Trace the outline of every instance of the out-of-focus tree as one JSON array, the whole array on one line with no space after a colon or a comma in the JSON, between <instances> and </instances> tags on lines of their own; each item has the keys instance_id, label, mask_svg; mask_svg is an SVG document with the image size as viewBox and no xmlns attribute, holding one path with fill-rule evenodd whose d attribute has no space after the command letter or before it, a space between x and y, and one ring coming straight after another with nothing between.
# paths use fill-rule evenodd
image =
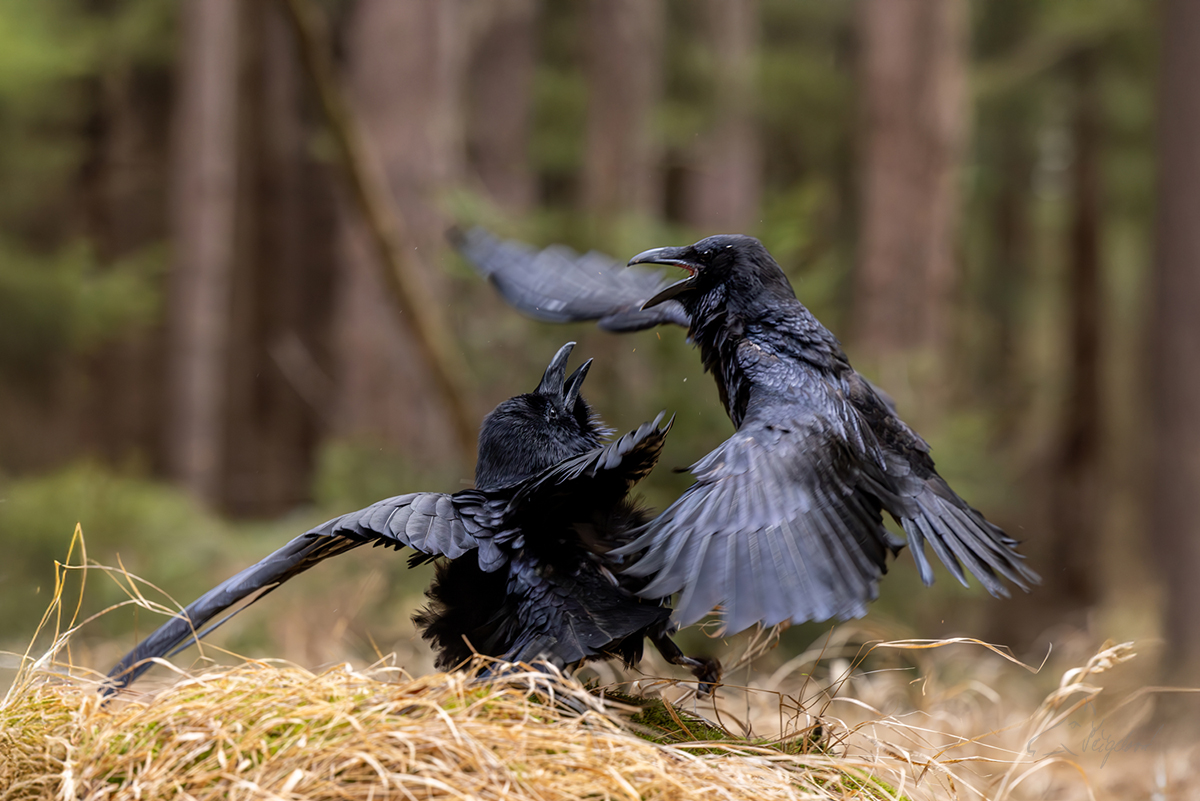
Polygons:
<instances>
[{"instance_id":1,"label":"out-of-focus tree","mask_svg":"<svg viewBox=\"0 0 1200 801\"><path fill-rule=\"evenodd\" d=\"M475 10L484 15L478 42L470 52L467 142L472 164L484 187L495 201L511 213L525 213L532 208L536 195L536 187L529 156L533 106L534 78L537 50L537 25L540 0L504 0L477 6Z\"/></svg>"},{"instance_id":2,"label":"out-of-focus tree","mask_svg":"<svg viewBox=\"0 0 1200 801\"><path fill-rule=\"evenodd\" d=\"M978 47L972 82L978 104L970 185L967 308L972 314L956 355L973 375L975 402L990 410L992 451L1025 474L1009 491L1022 500L1019 524L1029 533L1027 547L1046 582L1028 599L1017 599L1011 615L994 615L990 636L1015 644L1031 630L1069 621L1105 625L1130 609L1114 600L1146 586L1148 574L1126 532L1142 470L1136 457L1141 410L1133 390L1141 357L1134 337L1119 333L1137 325L1142 311L1141 277L1149 256L1151 104L1145 89L1154 73L1154 18L1137 4L1116 0L1099 5L1018 3L984 6L976 31Z\"/></svg>"},{"instance_id":3,"label":"out-of-focus tree","mask_svg":"<svg viewBox=\"0 0 1200 801\"><path fill-rule=\"evenodd\" d=\"M951 332L950 304L956 281L956 237L959 197L958 180L965 143L968 110L966 94L967 10L966 0L863 0L859 10L862 109L861 196L854 339L872 360L887 356L890 364L900 364L897 355L921 350L939 359L945 354Z\"/></svg>"},{"instance_id":4,"label":"out-of-focus tree","mask_svg":"<svg viewBox=\"0 0 1200 801\"><path fill-rule=\"evenodd\" d=\"M306 112L308 91L292 29L279 2L250 3L244 11L243 70L239 131L238 231L230 335L237 346L229 352L224 499L223 507L234 514L265 514L285 512L307 499L318 437L329 420L331 398L321 345L328 334L329 290L334 253L330 231L334 223L327 171L314 164L304 145L315 126Z\"/></svg>"},{"instance_id":5,"label":"out-of-focus tree","mask_svg":"<svg viewBox=\"0 0 1200 801\"><path fill-rule=\"evenodd\" d=\"M1158 196L1157 257L1154 270L1148 360L1150 367L1147 407L1151 414L1152 467L1149 493L1148 542L1165 580L1166 634L1168 645L1180 668L1200 666L1200 522L1194 507L1200 482L1200 318L1195 309L1200 293L1200 114L1200 94L1196 90L1196 76L1200 74L1200 5L1186 0L1167 0L1163 6L1163 38L1158 125L1159 179Z\"/></svg>"},{"instance_id":6,"label":"out-of-focus tree","mask_svg":"<svg viewBox=\"0 0 1200 801\"><path fill-rule=\"evenodd\" d=\"M181 45L176 109L173 124L171 223L174 253L169 291L167 456L170 472L195 498L210 504L218 502L222 475L226 389L226 359L231 318L231 283L233 271L237 173L238 41L241 5L234 0L189 0L181 5Z\"/></svg>"},{"instance_id":7,"label":"out-of-focus tree","mask_svg":"<svg viewBox=\"0 0 1200 801\"><path fill-rule=\"evenodd\" d=\"M963 364L979 392L998 408L1000 429L1010 434L1017 428L1028 401L1028 381L1021 332L1028 300L1026 290L1034 269L1036 212L1033 181L1045 89L1025 83L991 90L986 75L989 65L1010 62L1037 32L1036 4L1023 0L1008 3L980 5L975 27L975 86L974 167L977 176L972 197L964 197L964 213L972 224L971 237L981 239L975 292L980 313L974 317L974 335L965 338L976 345Z\"/></svg>"},{"instance_id":8,"label":"out-of-focus tree","mask_svg":"<svg viewBox=\"0 0 1200 801\"><path fill-rule=\"evenodd\" d=\"M662 171L659 166L660 146L653 127L655 109L662 96L665 8L662 0L589 0L582 30L587 55L588 109L582 182L584 208L606 221L622 215L658 216L662 200Z\"/></svg>"},{"instance_id":9,"label":"out-of-focus tree","mask_svg":"<svg viewBox=\"0 0 1200 801\"><path fill-rule=\"evenodd\" d=\"M1101 295L1101 221L1103 197L1101 165L1102 115L1097 52L1089 47L1076 54L1069 65L1074 98L1070 187L1072 214L1067 240L1067 337L1066 392L1061 413L1057 451L1052 468L1053 482L1050 505L1054 536L1051 560L1057 571L1051 591L1066 606L1084 610L1098 603L1100 583L1098 549L1095 534L1102 529L1098 492L1102 464L1101 347L1103 331L1103 299Z\"/></svg>"},{"instance_id":10,"label":"out-of-focus tree","mask_svg":"<svg viewBox=\"0 0 1200 801\"><path fill-rule=\"evenodd\" d=\"M440 303L443 293L437 267L445 249L443 240L447 222L437 210L436 196L461 178L463 166L462 103L465 63L462 6L459 2L362 0L354 5L346 29L347 91L405 223L407 241L430 292ZM416 464L432 467L454 464L456 435L429 370L407 330L397 318L374 251L360 221L359 210L347 201L342 208L342 254L333 321L336 373L334 411L336 432L344 437L384 443Z\"/></svg>"},{"instance_id":11,"label":"out-of-focus tree","mask_svg":"<svg viewBox=\"0 0 1200 801\"><path fill-rule=\"evenodd\" d=\"M470 369L456 371L483 406L526 388L565 337L596 358L586 394L614 425L635 425L659 407L680 412L666 463L683 464L723 440L729 427L700 364L678 330L615 338L585 326L568 330L519 319L453 258L443 262L438 195L514 236L623 255L732 228L760 236L790 275L799 296L932 440L938 464L965 496L1021 540L1047 582L1028 598L996 603L941 581L929 592L906 593L911 571L901 559L872 614L898 617L927 633L980 629L1014 645L1085 604L1088 624L1104 635L1150 617L1148 573L1136 570L1149 550L1169 553L1177 584L1186 580L1186 541L1171 539L1183 500L1160 505L1156 548L1129 534L1143 521L1131 500L1146 465L1136 458L1152 407L1134 402L1145 354L1140 348L1154 208L1153 83L1158 35L1156 7L1136 0L1003 0L869 0L835 3L753 0L618 2L321 0L332 24L327 44L411 236L405 245L466 348ZM169 240L167 120L188 103L173 78L184 56L178 5L152 0L0 0L0 505L23 512L0 523L21 530L63 483L51 474L35 494L19 477L92 455L114 469L164 475L168 307L163 301ZM277 514L313 498L331 513L412 487L441 486L433 473L454 460L443 401L396 316L357 203L351 202L336 144L273 0L239 5L236 207L225 357L211 360L226 386L217 423L220 509L238 516ZM1183 361L1175 304L1188 291L1163 255L1164 310L1154 318L1167 358ZM955 392L932 403L922 376L912 352L929 352L955 368ZM645 487L659 506L674 499L688 479L659 469ZM1184 409L1183 389L1165 384L1156 403ZM1161 461L1163 498L1184 469ZM1157 437L1183 441L1178 410ZM963 55L966 6L974 15L971 52ZM476 187L504 209L502 218L471 196ZM1173 611L1172 637L1186 627L1187 613ZM1163 191L1185 180L1169 165ZM152 520L156 501L145 500L136 512ZM1094 77L1079 71L1080 55L1093 59ZM47 561L40 545L18 559ZM34 541L58 525L28 528ZM1085 108L1099 121L1085 136Z\"/></svg>"},{"instance_id":12,"label":"out-of-focus tree","mask_svg":"<svg viewBox=\"0 0 1200 801\"><path fill-rule=\"evenodd\" d=\"M0 4L0 184L6 188L0 195L0 419L0 471L46 470L87 450L119 459L151 451L161 434L159 419L161 374L155 348L146 334L158 318L158 284L162 275L164 119L160 100L174 49L169 39L174 9L159 4L128 0L101 14L83 3L25 4L14 0Z\"/></svg>"},{"instance_id":13,"label":"out-of-focus tree","mask_svg":"<svg viewBox=\"0 0 1200 801\"><path fill-rule=\"evenodd\" d=\"M757 50L759 39L760 11L757 0L707 0L702 4L705 17L705 40L712 54L712 91L715 110L713 128L703 135L694 150L688 184L684 190L684 220L704 232L752 230L757 223L762 184L757 112Z\"/></svg>"}]
</instances>

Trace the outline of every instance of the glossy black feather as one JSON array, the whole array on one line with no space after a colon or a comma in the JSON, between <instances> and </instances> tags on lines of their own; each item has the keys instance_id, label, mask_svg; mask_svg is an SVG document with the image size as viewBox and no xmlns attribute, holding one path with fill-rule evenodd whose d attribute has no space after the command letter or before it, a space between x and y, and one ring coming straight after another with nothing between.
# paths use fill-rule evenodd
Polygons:
<instances>
[{"instance_id":1,"label":"glossy black feather","mask_svg":"<svg viewBox=\"0 0 1200 801\"><path fill-rule=\"evenodd\" d=\"M737 235L710 237L685 248L660 248L634 257L630 265L671 264L687 268L688 278L672 284L661 282L644 289L646 313L672 306L662 322L676 322L678 304L737 433L692 469L697 483L649 525L643 535L620 553L646 552L629 574L649 577L648 595L682 592L675 617L681 625L693 622L722 604L728 629L735 631L752 624L862 616L875 593L889 553L898 546L882 526L883 511L901 522L923 582L931 583L934 575L923 548L926 541L955 577L966 584L966 571L974 574L993 595L1007 595L1001 576L1025 590L1040 580L1015 549L1017 543L960 498L936 472L927 443L900 420L890 399L852 368L838 341L797 299L781 269L757 239ZM612 311L601 306L607 291L590 287L615 271L598 272L556 250L554 281L530 280L539 273L518 245L489 243L481 267L498 286L524 286L519 302L505 295L518 308L553 305L559 287L588 287L584 304L575 290L556 309L563 320L603 319L636 307L628 280L608 291L621 301ZM502 250L506 257L487 260L486 254Z\"/></svg>"},{"instance_id":2,"label":"glossy black feather","mask_svg":"<svg viewBox=\"0 0 1200 801\"><path fill-rule=\"evenodd\" d=\"M147 658L165 656L209 632L201 627L237 603L268 592L327 558L367 544L415 550L415 561L441 560L429 592L430 606L414 617L437 651L439 667L452 668L474 653L520 660L545 659L561 667L612 655L636 662L646 636L673 655L679 653L667 639L670 611L657 599L645 600L634 593L644 582L618 574L627 557L610 555L612 549L628 544L649 516L628 498L629 491L656 463L670 424L660 427L661 417L610 443L602 441L608 432L578 393L590 361L567 377L565 366L573 342L559 350L536 391L503 402L483 420L475 487L455 493L413 493L390 498L319 525L202 596L144 640L110 672L110 690L127 685L148 668ZM704 682L714 682L720 667L678 655L673 661L690 666Z\"/></svg>"},{"instance_id":3,"label":"glossy black feather","mask_svg":"<svg viewBox=\"0 0 1200 801\"><path fill-rule=\"evenodd\" d=\"M664 271L631 268L601 253L592 252L582 255L563 245L555 245L540 251L522 243L500 240L481 228L473 228L452 238L459 251L482 275L486 276L509 303L527 315L546 322L565 322L595 319L602 328L616 332L638 331L663 324L688 325L688 319L679 303L667 303L649 310L641 310L641 304L670 283Z\"/></svg>"}]
</instances>

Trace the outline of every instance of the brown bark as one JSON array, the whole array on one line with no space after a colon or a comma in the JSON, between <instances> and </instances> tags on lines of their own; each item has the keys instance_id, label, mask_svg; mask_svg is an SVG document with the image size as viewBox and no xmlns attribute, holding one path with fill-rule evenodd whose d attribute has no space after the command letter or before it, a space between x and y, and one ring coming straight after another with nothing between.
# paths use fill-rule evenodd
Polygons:
<instances>
[{"instance_id":1,"label":"brown bark","mask_svg":"<svg viewBox=\"0 0 1200 801\"><path fill-rule=\"evenodd\" d=\"M81 169L79 198L84 230L101 264L109 264L165 239L167 228L164 198L166 190L167 154L166 138L168 96L161 83L131 69L113 69L98 76L90 100L94 104L87 128L87 154ZM132 331L98 351L75 359L86 372L87 390L73 404L71 457L76 456L80 445L117 463L134 458L161 458L161 441L165 430L163 380L164 363L161 331Z\"/></svg>"},{"instance_id":2,"label":"brown bark","mask_svg":"<svg viewBox=\"0 0 1200 801\"><path fill-rule=\"evenodd\" d=\"M956 280L955 248L958 196L956 181L964 145L967 114L965 89L967 10L964 0L862 0L859 17L864 133L862 144L862 196L854 332L858 344L873 358L908 350L924 350L939 356L946 348L950 333L949 307Z\"/></svg>"},{"instance_id":3,"label":"brown bark","mask_svg":"<svg viewBox=\"0 0 1200 801\"><path fill-rule=\"evenodd\" d=\"M443 251L444 221L434 207L435 192L457 181L462 167L461 121L458 112L463 79L460 8L458 2L363 0L356 5L347 29L348 89L366 139L374 144L389 189L405 229L404 246L413 274L409 276L427 299L407 312L427 315L446 305L435 268ZM440 375L448 365L443 359L422 359L426 344L453 348L453 342L419 340L397 316L371 241L358 219L358 209L342 208L342 269L334 311L336 379L335 424L342 435L380 440L424 465L448 465L463 451L447 443L473 444L474 423L464 422L471 416L445 400L462 401L454 392L439 392L447 382L462 381L461 374Z\"/></svg>"},{"instance_id":4,"label":"brown bark","mask_svg":"<svg viewBox=\"0 0 1200 801\"><path fill-rule=\"evenodd\" d=\"M234 236L236 172L237 45L239 4L234 0L185 0L181 7L182 43L173 133L171 225L174 253L168 299L169 401L167 443L168 470L196 499L213 504L218 498L222 460L225 363Z\"/></svg>"},{"instance_id":5,"label":"brown bark","mask_svg":"<svg viewBox=\"0 0 1200 801\"><path fill-rule=\"evenodd\" d=\"M310 281L304 252L320 247L314 239L327 233L304 226L304 203L309 199L304 180L304 125L301 113L302 78L292 36L280 4L260 2L245 7L244 88L240 127L239 237L233 297L228 387L225 506L235 513L263 515L283 513L307 497L318 415L292 386L271 355L280 342L306 335L323 311L306 302Z\"/></svg>"},{"instance_id":6,"label":"brown bark","mask_svg":"<svg viewBox=\"0 0 1200 801\"><path fill-rule=\"evenodd\" d=\"M1051 497L1051 518L1055 534L1050 563L1055 566L1054 592L1065 605L1085 608L1099 602L1099 535L1102 528L1097 489L1102 465L1102 435L1100 357L1102 317L1100 246L1101 227L1100 102L1095 51L1081 52L1075 63L1076 106L1073 137L1074 159L1071 170L1073 219L1069 234L1068 318L1069 360L1066 371L1068 385L1060 427L1060 436Z\"/></svg>"},{"instance_id":7,"label":"brown bark","mask_svg":"<svg viewBox=\"0 0 1200 801\"><path fill-rule=\"evenodd\" d=\"M1156 554L1165 584L1165 633L1169 650L1180 667L1200 665L1200 537L1200 518L1196 513L1196 495L1200 482L1200 378L1200 318L1194 306L1200 295L1200 146L1200 97L1194 82L1200 71L1200 5L1189 0L1168 0L1164 3L1162 56L1158 130L1159 177L1158 194L1157 252L1150 323L1150 395L1152 458L1148 547Z\"/></svg>"},{"instance_id":8,"label":"brown bark","mask_svg":"<svg viewBox=\"0 0 1200 801\"><path fill-rule=\"evenodd\" d=\"M585 159L583 177L583 200L585 208L605 220L624 215L657 215L662 203L662 177L657 169L660 149L652 127L652 115L662 92L662 68L665 10L662 0L589 0L583 30L588 58L588 105Z\"/></svg>"},{"instance_id":9,"label":"brown bark","mask_svg":"<svg viewBox=\"0 0 1200 801\"><path fill-rule=\"evenodd\" d=\"M490 13L479 41L472 50L469 74L470 94L469 103L468 145L474 167L484 187L497 203L516 214L526 211L534 204L536 188L528 153L532 119L538 0L497 0L483 8Z\"/></svg>"},{"instance_id":10,"label":"brown bark","mask_svg":"<svg viewBox=\"0 0 1200 801\"><path fill-rule=\"evenodd\" d=\"M750 229L757 222L761 189L761 156L755 115L756 93L756 60L759 35L759 5L757 0L705 0L706 34L714 60L714 105L716 112L715 128L706 135L697 150L695 165L689 176L684 212L687 223L708 232L741 232Z\"/></svg>"},{"instance_id":11,"label":"brown bark","mask_svg":"<svg viewBox=\"0 0 1200 801\"><path fill-rule=\"evenodd\" d=\"M1016 115L1014 119L998 120L1000 143L999 167L1001 186L995 209L995 234L994 263L990 271L985 302L991 310L996 330L985 368L985 390L998 401L1002 417L1001 430L1013 432L1027 401L1022 384L1028 380L1023 367L1018 333L1022 292L1028 277L1032 238L1030 208L1032 203L1031 180L1034 158L1025 117L1019 107L1008 109Z\"/></svg>"}]
</instances>

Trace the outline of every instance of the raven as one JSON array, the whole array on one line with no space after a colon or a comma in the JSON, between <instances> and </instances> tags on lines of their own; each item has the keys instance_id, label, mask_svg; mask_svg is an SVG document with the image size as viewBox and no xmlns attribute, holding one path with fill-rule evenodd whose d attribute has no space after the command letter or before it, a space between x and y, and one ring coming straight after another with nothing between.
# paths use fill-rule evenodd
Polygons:
<instances>
[{"instance_id":1,"label":"raven","mask_svg":"<svg viewBox=\"0 0 1200 801\"><path fill-rule=\"evenodd\" d=\"M652 598L682 591L675 614L678 625L689 625L721 604L727 631L736 632L751 625L863 616L886 566L886 554L902 546L881 524L884 510L901 524L924 584L933 583L925 540L960 583L967 584L963 564L994 596L1007 596L1001 575L1025 591L1040 580L1016 550L1017 542L961 499L937 473L926 442L897 416L890 399L852 368L837 339L800 303L781 268L757 239L739 235L712 236L686 247L652 249L632 258L627 269L596 253L580 257L560 245L539 252L518 243L503 242L476 228L459 238L460 249L517 309L543 320L596 320L609 331L632 331L667 323L686 325L737 432L690 469L697 481L618 555L645 554L625 573L652 579L642 592ZM633 266L650 264L682 267L689 275L676 283Z\"/></svg>"},{"instance_id":2,"label":"raven","mask_svg":"<svg viewBox=\"0 0 1200 801\"><path fill-rule=\"evenodd\" d=\"M228 616L199 634L197 629L231 606L259 592L251 603L319 562L366 544L415 550L409 565L437 560L436 576L427 593L431 604L413 617L435 649L439 669L452 669L476 653L512 661L545 660L562 669L593 659L620 656L629 666L639 662L647 636L669 662L689 667L707 691L719 680L720 664L710 658L685 656L670 638L670 610L658 599L646 601L634 594L644 582L619 573L628 557L613 555L651 515L628 498L631 488L654 468L671 423L660 426L663 415L614 441L604 443L610 433L579 393L592 360L565 377L573 342L558 350L535 391L505 400L485 417L480 432L475 487L451 494L413 493L390 498L319 525L200 597L136 646L109 673L108 693L128 685L152 665L147 659L171 656L224 623Z\"/></svg>"}]
</instances>

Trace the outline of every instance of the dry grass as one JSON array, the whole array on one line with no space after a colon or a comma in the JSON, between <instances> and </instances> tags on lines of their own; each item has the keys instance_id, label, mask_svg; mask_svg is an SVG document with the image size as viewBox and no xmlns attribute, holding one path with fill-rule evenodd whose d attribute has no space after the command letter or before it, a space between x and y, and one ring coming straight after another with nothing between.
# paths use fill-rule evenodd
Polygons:
<instances>
[{"instance_id":1,"label":"dry grass","mask_svg":"<svg viewBox=\"0 0 1200 801\"><path fill-rule=\"evenodd\" d=\"M66 648L80 624L61 621L62 580L45 622L54 621L55 637L44 657L24 657L24 668L0 706L0 799L514 799L824 799L1195 798L1200 786L1196 747L1178 732L1146 727L1146 700L1161 696L1152 690L1120 690L1133 650L1129 644L1109 645L1041 691L1048 668L1038 676L1001 651L973 640L856 644L855 629L845 626L819 647L761 675L748 671L743 687L723 687L714 701L697 701L685 684L642 678L632 690L668 701L635 708L616 681L590 690L576 681L519 666L485 681L468 671L413 677L385 662L360 671L345 665L320 673L266 661L180 674L175 684L152 693L128 693L105 705L97 694L100 676L69 666ZM731 667L735 676L773 643L764 632Z\"/></svg>"},{"instance_id":2,"label":"dry grass","mask_svg":"<svg viewBox=\"0 0 1200 801\"><path fill-rule=\"evenodd\" d=\"M616 798L794 798L893 797L889 788L872 775L901 782L904 772L830 755L788 755L767 746L706 744L702 755L685 746L663 747L634 734L582 687L532 670L512 674L497 682L475 683L466 673L436 674L420 678L339 668L316 676L300 669L258 665L190 677L147 702L123 702L104 707L89 684L70 679L40 680L5 711L5 732L22 732L21 740L7 743L0 778L11 786L2 798L240 798L251 799L484 798L537 799Z\"/></svg>"}]
</instances>

